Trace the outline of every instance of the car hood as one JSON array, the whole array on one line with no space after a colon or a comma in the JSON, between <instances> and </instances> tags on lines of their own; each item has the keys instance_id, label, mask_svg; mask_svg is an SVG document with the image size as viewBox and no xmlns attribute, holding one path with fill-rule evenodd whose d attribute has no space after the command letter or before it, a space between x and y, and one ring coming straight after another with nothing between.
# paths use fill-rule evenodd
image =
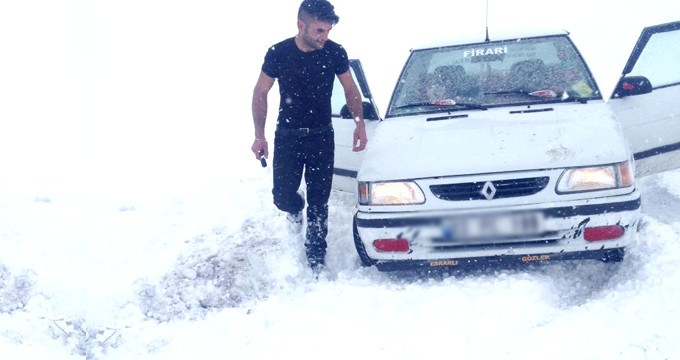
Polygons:
<instances>
[{"instance_id":1,"label":"car hood","mask_svg":"<svg viewBox=\"0 0 680 360\"><path fill-rule=\"evenodd\" d=\"M531 170L607 164L624 161L629 158L629 151L622 132L612 114L603 102L591 102L587 104L574 103L499 109L421 116L389 118L380 124L373 139L369 139L369 145L358 176L359 181L381 181Z\"/></svg>"}]
</instances>

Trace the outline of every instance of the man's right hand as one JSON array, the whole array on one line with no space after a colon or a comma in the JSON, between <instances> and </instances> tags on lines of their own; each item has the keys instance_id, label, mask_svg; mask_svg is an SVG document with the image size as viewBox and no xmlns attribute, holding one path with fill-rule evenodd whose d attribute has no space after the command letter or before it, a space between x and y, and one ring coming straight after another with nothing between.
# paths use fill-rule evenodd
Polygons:
<instances>
[{"instance_id":1,"label":"man's right hand","mask_svg":"<svg viewBox=\"0 0 680 360\"><path fill-rule=\"evenodd\" d=\"M260 160L263 155L266 158L268 158L268 144L266 139L262 138L260 139L256 138L251 148L257 160Z\"/></svg>"}]
</instances>

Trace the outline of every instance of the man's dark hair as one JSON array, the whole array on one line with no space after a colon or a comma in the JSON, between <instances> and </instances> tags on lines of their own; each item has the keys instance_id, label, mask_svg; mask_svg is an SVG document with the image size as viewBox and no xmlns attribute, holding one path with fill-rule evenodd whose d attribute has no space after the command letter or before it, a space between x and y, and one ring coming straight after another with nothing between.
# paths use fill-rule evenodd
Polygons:
<instances>
[{"instance_id":1,"label":"man's dark hair","mask_svg":"<svg viewBox=\"0 0 680 360\"><path fill-rule=\"evenodd\" d=\"M334 7L328 0L304 0L300 6L298 14L298 19L305 21L309 18L329 23L333 25L337 24L339 21L339 16L336 15L334 11Z\"/></svg>"}]
</instances>

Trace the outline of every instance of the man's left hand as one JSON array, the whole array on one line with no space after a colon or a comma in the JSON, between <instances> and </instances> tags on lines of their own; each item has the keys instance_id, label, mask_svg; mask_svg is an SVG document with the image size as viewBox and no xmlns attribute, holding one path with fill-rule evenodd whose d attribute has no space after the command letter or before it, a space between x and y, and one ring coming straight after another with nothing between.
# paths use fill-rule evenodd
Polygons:
<instances>
[{"instance_id":1,"label":"man's left hand","mask_svg":"<svg viewBox=\"0 0 680 360\"><path fill-rule=\"evenodd\" d=\"M367 142L367 138L363 121L358 122L354 132L353 139L353 151L358 152L364 150Z\"/></svg>"}]
</instances>

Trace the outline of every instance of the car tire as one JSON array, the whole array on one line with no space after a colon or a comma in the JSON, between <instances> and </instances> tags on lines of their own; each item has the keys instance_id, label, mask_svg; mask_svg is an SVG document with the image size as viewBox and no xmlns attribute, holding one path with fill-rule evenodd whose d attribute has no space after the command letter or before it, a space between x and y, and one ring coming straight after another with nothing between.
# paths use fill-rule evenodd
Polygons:
<instances>
[{"instance_id":1,"label":"car tire","mask_svg":"<svg viewBox=\"0 0 680 360\"><path fill-rule=\"evenodd\" d=\"M361 265L365 267L370 267L375 265L376 261L368 256L364 245L359 235L356 220L356 216L353 221L353 233L354 243L361 262Z\"/></svg>"}]
</instances>

